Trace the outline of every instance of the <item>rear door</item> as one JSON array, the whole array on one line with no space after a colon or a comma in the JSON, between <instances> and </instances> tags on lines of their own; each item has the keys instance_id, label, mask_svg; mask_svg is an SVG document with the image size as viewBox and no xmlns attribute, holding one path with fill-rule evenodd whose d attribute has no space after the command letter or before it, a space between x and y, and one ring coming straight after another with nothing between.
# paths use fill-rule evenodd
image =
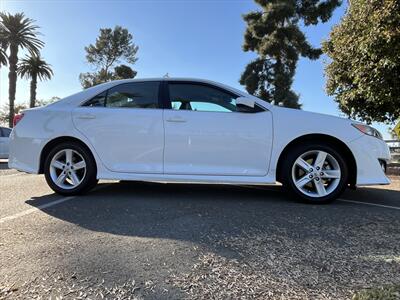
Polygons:
<instances>
[{"instance_id":1,"label":"rear door","mask_svg":"<svg viewBox=\"0 0 400 300\"><path fill-rule=\"evenodd\" d=\"M169 103L164 113L165 139L164 162L164 173L169 174L220 175L263 176L267 174L272 142L272 120L270 112L259 107L243 110L236 106L235 99L239 96L215 86L199 83L177 82L171 81L168 85Z\"/></svg>"},{"instance_id":2,"label":"rear door","mask_svg":"<svg viewBox=\"0 0 400 300\"><path fill-rule=\"evenodd\" d=\"M73 113L73 119L76 127L90 142L106 167L110 170L116 172L141 173L163 173L163 151L164 141L163 112L159 104L159 91L160 81L145 81L120 84L97 96L80 107L75 109Z\"/></svg>"}]
</instances>

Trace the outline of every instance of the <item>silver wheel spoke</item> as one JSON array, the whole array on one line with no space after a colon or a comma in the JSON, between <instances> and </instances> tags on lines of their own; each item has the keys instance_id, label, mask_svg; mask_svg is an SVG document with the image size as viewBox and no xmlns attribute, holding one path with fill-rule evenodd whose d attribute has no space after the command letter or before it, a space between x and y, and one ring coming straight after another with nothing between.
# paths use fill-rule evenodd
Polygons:
<instances>
[{"instance_id":1,"label":"silver wheel spoke","mask_svg":"<svg viewBox=\"0 0 400 300\"><path fill-rule=\"evenodd\" d=\"M319 167L321 170L325 162L327 155L327 153L323 151L318 151L318 152L314 165L314 167Z\"/></svg>"},{"instance_id":2,"label":"silver wheel spoke","mask_svg":"<svg viewBox=\"0 0 400 300\"><path fill-rule=\"evenodd\" d=\"M86 168L86 165L85 160L84 162L83 160L73 165L74 170L78 170L84 168Z\"/></svg>"},{"instance_id":3,"label":"silver wheel spoke","mask_svg":"<svg viewBox=\"0 0 400 300\"><path fill-rule=\"evenodd\" d=\"M296 161L295 163L299 166L306 171L308 171L313 168L311 164L307 163L303 158L299 157Z\"/></svg>"},{"instance_id":4,"label":"silver wheel spoke","mask_svg":"<svg viewBox=\"0 0 400 300\"><path fill-rule=\"evenodd\" d=\"M53 157L50 163L50 175L52 180L59 188L66 189L71 189L75 188L81 184L85 177L87 173L87 166L85 160L81 154L77 150L69 149L63 149L56 153ZM76 163L72 163L75 159Z\"/></svg>"},{"instance_id":5,"label":"silver wheel spoke","mask_svg":"<svg viewBox=\"0 0 400 300\"><path fill-rule=\"evenodd\" d=\"M322 181L321 180L317 181L315 180L314 182L318 196L322 197L326 195L327 193L324 185Z\"/></svg>"},{"instance_id":6,"label":"silver wheel spoke","mask_svg":"<svg viewBox=\"0 0 400 300\"><path fill-rule=\"evenodd\" d=\"M74 171L70 171L69 176L69 177L72 181L73 185L75 186L79 185L80 181L75 172Z\"/></svg>"},{"instance_id":7,"label":"silver wheel spoke","mask_svg":"<svg viewBox=\"0 0 400 300\"><path fill-rule=\"evenodd\" d=\"M335 191L339 185L342 177L340 165L335 157L331 153L316 149L307 151L302 154L297 158L292 166L292 181L296 189L308 197L319 198L325 197ZM307 162L313 160L312 164Z\"/></svg>"},{"instance_id":8,"label":"silver wheel spoke","mask_svg":"<svg viewBox=\"0 0 400 300\"><path fill-rule=\"evenodd\" d=\"M65 151L66 159L66 163L72 164L72 157L73 153L71 149L66 149Z\"/></svg>"},{"instance_id":9,"label":"silver wheel spoke","mask_svg":"<svg viewBox=\"0 0 400 300\"><path fill-rule=\"evenodd\" d=\"M59 169L63 169L65 166L65 164L57 160L54 160L51 164L52 167Z\"/></svg>"},{"instance_id":10,"label":"silver wheel spoke","mask_svg":"<svg viewBox=\"0 0 400 300\"><path fill-rule=\"evenodd\" d=\"M295 182L296 187L301 188L312 180L312 179L309 178L308 175L303 176L302 178Z\"/></svg>"},{"instance_id":11,"label":"silver wheel spoke","mask_svg":"<svg viewBox=\"0 0 400 300\"><path fill-rule=\"evenodd\" d=\"M65 181L67 177L67 174L63 172L57 177L55 184L56 183L58 185L62 185Z\"/></svg>"},{"instance_id":12,"label":"silver wheel spoke","mask_svg":"<svg viewBox=\"0 0 400 300\"><path fill-rule=\"evenodd\" d=\"M332 179L340 178L340 174L341 175L339 170L323 170L323 175L321 175L321 178Z\"/></svg>"}]
</instances>

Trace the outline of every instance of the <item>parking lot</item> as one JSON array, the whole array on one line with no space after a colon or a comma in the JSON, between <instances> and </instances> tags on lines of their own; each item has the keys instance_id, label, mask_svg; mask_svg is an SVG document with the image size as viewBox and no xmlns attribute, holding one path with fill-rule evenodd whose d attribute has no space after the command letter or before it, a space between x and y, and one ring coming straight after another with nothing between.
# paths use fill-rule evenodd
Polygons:
<instances>
[{"instance_id":1,"label":"parking lot","mask_svg":"<svg viewBox=\"0 0 400 300\"><path fill-rule=\"evenodd\" d=\"M47 186L43 176L31 175L8 170L4 161L0 165L0 299L56 298L71 299L174 299L179 298L202 299L212 298L311 299L346 299L361 289L399 284L400 277L400 180L392 176L393 182L391 186L360 188L355 191L349 190L337 201L330 205L307 205L298 202L279 186L263 187L246 187L203 185L171 185L136 182L102 182L88 196L62 197L53 193Z\"/></svg>"}]
</instances>

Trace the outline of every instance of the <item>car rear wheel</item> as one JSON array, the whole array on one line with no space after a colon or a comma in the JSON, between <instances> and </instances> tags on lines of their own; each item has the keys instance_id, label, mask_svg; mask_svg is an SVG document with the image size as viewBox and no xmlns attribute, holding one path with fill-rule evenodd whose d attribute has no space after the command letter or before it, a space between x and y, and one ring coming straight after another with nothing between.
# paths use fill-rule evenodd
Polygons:
<instances>
[{"instance_id":1,"label":"car rear wheel","mask_svg":"<svg viewBox=\"0 0 400 300\"><path fill-rule=\"evenodd\" d=\"M345 158L330 145L320 144L311 144L298 146L292 149L288 154L283 165L284 185L288 187L298 196L304 201L311 203L327 203L332 201L339 197L346 187L348 180L348 170Z\"/></svg>"},{"instance_id":2,"label":"car rear wheel","mask_svg":"<svg viewBox=\"0 0 400 300\"><path fill-rule=\"evenodd\" d=\"M48 184L55 192L64 195L71 195L80 194L86 192L92 188L97 184L96 173L96 164L90 152L83 146L77 143L65 143L58 145L51 150L45 162L45 177Z\"/></svg>"}]
</instances>

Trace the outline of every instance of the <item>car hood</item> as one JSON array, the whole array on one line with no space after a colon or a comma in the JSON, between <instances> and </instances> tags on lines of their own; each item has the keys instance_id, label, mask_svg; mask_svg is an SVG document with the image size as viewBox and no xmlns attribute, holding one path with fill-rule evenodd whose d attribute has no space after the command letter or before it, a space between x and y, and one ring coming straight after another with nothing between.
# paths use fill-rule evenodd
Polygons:
<instances>
[{"instance_id":1,"label":"car hood","mask_svg":"<svg viewBox=\"0 0 400 300\"><path fill-rule=\"evenodd\" d=\"M347 124L357 123L362 124L364 123L349 118L341 117L327 114L308 111L297 109L289 108L278 106L272 106L270 109L278 114L285 115L295 115L305 120L305 121L316 118L320 120L324 119L329 122L329 121L334 122L343 122Z\"/></svg>"}]
</instances>

